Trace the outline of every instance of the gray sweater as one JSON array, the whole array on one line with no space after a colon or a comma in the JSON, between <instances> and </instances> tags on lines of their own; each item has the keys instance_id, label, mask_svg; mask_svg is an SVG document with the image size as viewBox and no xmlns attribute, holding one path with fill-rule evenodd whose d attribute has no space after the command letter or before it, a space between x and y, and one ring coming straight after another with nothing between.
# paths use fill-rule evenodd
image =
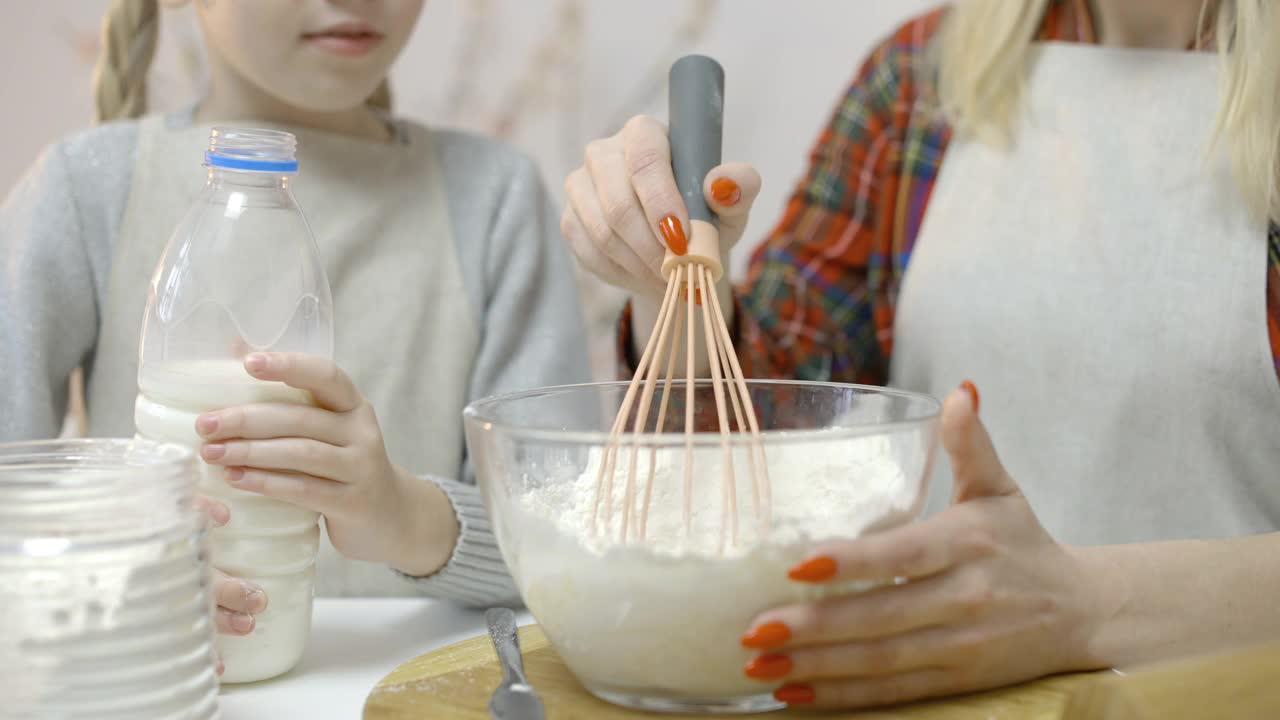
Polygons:
<instances>
[{"instance_id":1,"label":"gray sweater","mask_svg":"<svg viewBox=\"0 0 1280 720\"><path fill-rule=\"evenodd\" d=\"M499 392L589 380L584 331L572 267L558 235L556 217L535 166L525 156L494 140L395 121L396 141L381 146L297 128L301 169L295 192L314 229L333 284L338 323L336 358L378 410L392 460L441 485L452 500L463 534L448 566L431 577L412 579L415 591L477 605L514 601L518 597L503 564L461 446L460 409L465 402ZM91 435L131 436L137 337L145 285L160 250L123 235L147 235L122 229L144 224L170 230L202 186L201 153L208 130L194 125L189 111L160 118L115 123L82 132L46 149L0 208L0 441L54 437L67 408L67 378L76 366L86 367ZM325 589L323 561L317 586L322 594L384 594L410 588L386 568L366 568ZM432 449L432 437L444 437L450 447ZM430 217L431 208L447 208L447 218ZM383 334L371 349L370 332Z\"/></svg>"}]
</instances>

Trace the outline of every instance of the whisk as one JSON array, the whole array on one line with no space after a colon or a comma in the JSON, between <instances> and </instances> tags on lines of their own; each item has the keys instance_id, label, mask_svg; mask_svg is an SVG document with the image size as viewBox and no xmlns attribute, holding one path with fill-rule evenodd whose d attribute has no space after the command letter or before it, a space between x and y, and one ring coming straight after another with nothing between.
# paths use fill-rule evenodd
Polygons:
<instances>
[{"instance_id":1,"label":"whisk","mask_svg":"<svg viewBox=\"0 0 1280 720\"><path fill-rule=\"evenodd\" d=\"M696 399L696 347L700 337L707 351L718 433L723 454L719 551L739 540L738 484L733 463L733 435L748 433L747 466L753 515L761 531L768 531L770 486L755 408L715 288L724 271L720 258L718 220L705 201L702 185L708 172L721 162L724 72L715 59L691 54L676 61L670 70L669 129L673 174L689 213L690 229L687 253L679 256L668 249L661 269L668 282L658 316L616 416L597 479L592 518L592 531L610 530L619 450L630 445L622 494L621 543L645 541L653 490L657 448L651 447L646 481L636 482L642 433L663 434L678 359L684 354L684 430L683 525L686 538L692 533ZM660 404L651 428L648 421L663 359L665 367ZM629 434L626 428L635 409Z\"/></svg>"}]
</instances>

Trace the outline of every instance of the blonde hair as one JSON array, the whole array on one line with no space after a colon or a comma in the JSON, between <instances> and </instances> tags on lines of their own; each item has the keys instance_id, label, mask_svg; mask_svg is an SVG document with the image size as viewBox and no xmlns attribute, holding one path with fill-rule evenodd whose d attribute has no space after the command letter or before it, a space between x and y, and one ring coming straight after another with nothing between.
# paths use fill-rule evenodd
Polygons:
<instances>
[{"instance_id":1,"label":"blonde hair","mask_svg":"<svg viewBox=\"0 0 1280 720\"><path fill-rule=\"evenodd\" d=\"M1214 142L1224 142L1237 185L1251 208L1261 217L1280 223L1280 43L1274 40L1280 32L1280 12L1273 0L1219 0L1215 24L1206 17L1213 0L1205 0L1199 23L1202 37L1212 29L1225 77ZM936 74L939 108L956 131L990 142L1006 141L1024 92L1028 59L1051 0L958 0L943 19L930 68Z\"/></svg>"},{"instance_id":2,"label":"blonde hair","mask_svg":"<svg viewBox=\"0 0 1280 720\"><path fill-rule=\"evenodd\" d=\"M94 73L95 115L96 121L101 123L119 119L139 117L146 112L147 98L147 75L154 56L159 36L159 0L114 0L103 19L101 35L101 49ZM388 82L385 78L366 102L371 106L384 111L390 111L392 98Z\"/></svg>"}]
</instances>

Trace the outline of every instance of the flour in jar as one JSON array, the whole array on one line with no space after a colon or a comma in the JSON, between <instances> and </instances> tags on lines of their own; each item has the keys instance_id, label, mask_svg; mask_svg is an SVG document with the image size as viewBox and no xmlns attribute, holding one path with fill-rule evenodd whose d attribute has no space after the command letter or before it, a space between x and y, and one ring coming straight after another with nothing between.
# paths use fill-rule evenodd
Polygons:
<instances>
[{"instance_id":1,"label":"flour in jar","mask_svg":"<svg viewBox=\"0 0 1280 720\"><path fill-rule=\"evenodd\" d=\"M130 719L178 718L202 719L217 717L208 572L203 535L204 522L170 477L149 474L122 454L119 467L101 471L92 467L95 446L84 445L81 466L55 467L60 476L43 486L11 469L0 487L0 600L0 718Z\"/></svg>"},{"instance_id":2,"label":"flour in jar","mask_svg":"<svg viewBox=\"0 0 1280 720\"><path fill-rule=\"evenodd\" d=\"M756 614L771 607L865 587L818 588L788 581L786 571L822 540L853 537L908 521L918 513L923 497L921 477L904 473L894 435L824 440L812 433L799 442L771 442L765 451L769 482L769 524L756 522L747 447L737 448L732 457L738 524L736 542L721 542L725 522L724 455L718 446L694 450L689 533L685 531L685 448L641 449L637 454L633 498L642 499L652 463L653 487L643 542L636 538L640 503L633 504L627 544L619 541L632 451L624 445L615 463L608 531L591 529L603 451L593 450L584 471L571 481L541 483L531 476L524 495L514 499L507 557L527 604L574 673L592 690L701 699L741 697L770 691L770 686L744 678L741 668L749 656L738 640Z\"/></svg>"}]
</instances>

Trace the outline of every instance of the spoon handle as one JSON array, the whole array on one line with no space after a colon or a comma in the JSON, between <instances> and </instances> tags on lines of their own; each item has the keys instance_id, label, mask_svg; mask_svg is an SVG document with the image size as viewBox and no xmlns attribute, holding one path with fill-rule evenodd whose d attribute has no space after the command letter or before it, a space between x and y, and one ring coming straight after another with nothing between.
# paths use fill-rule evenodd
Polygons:
<instances>
[{"instance_id":1,"label":"spoon handle","mask_svg":"<svg viewBox=\"0 0 1280 720\"><path fill-rule=\"evenodd\" d=\"M518 682L527 684L524 674L518 639L516 621L514 612L506 608L493 608L486 611L485 616L490 636L503 669L505 683Z\"/></svg>"}]
</instances>

